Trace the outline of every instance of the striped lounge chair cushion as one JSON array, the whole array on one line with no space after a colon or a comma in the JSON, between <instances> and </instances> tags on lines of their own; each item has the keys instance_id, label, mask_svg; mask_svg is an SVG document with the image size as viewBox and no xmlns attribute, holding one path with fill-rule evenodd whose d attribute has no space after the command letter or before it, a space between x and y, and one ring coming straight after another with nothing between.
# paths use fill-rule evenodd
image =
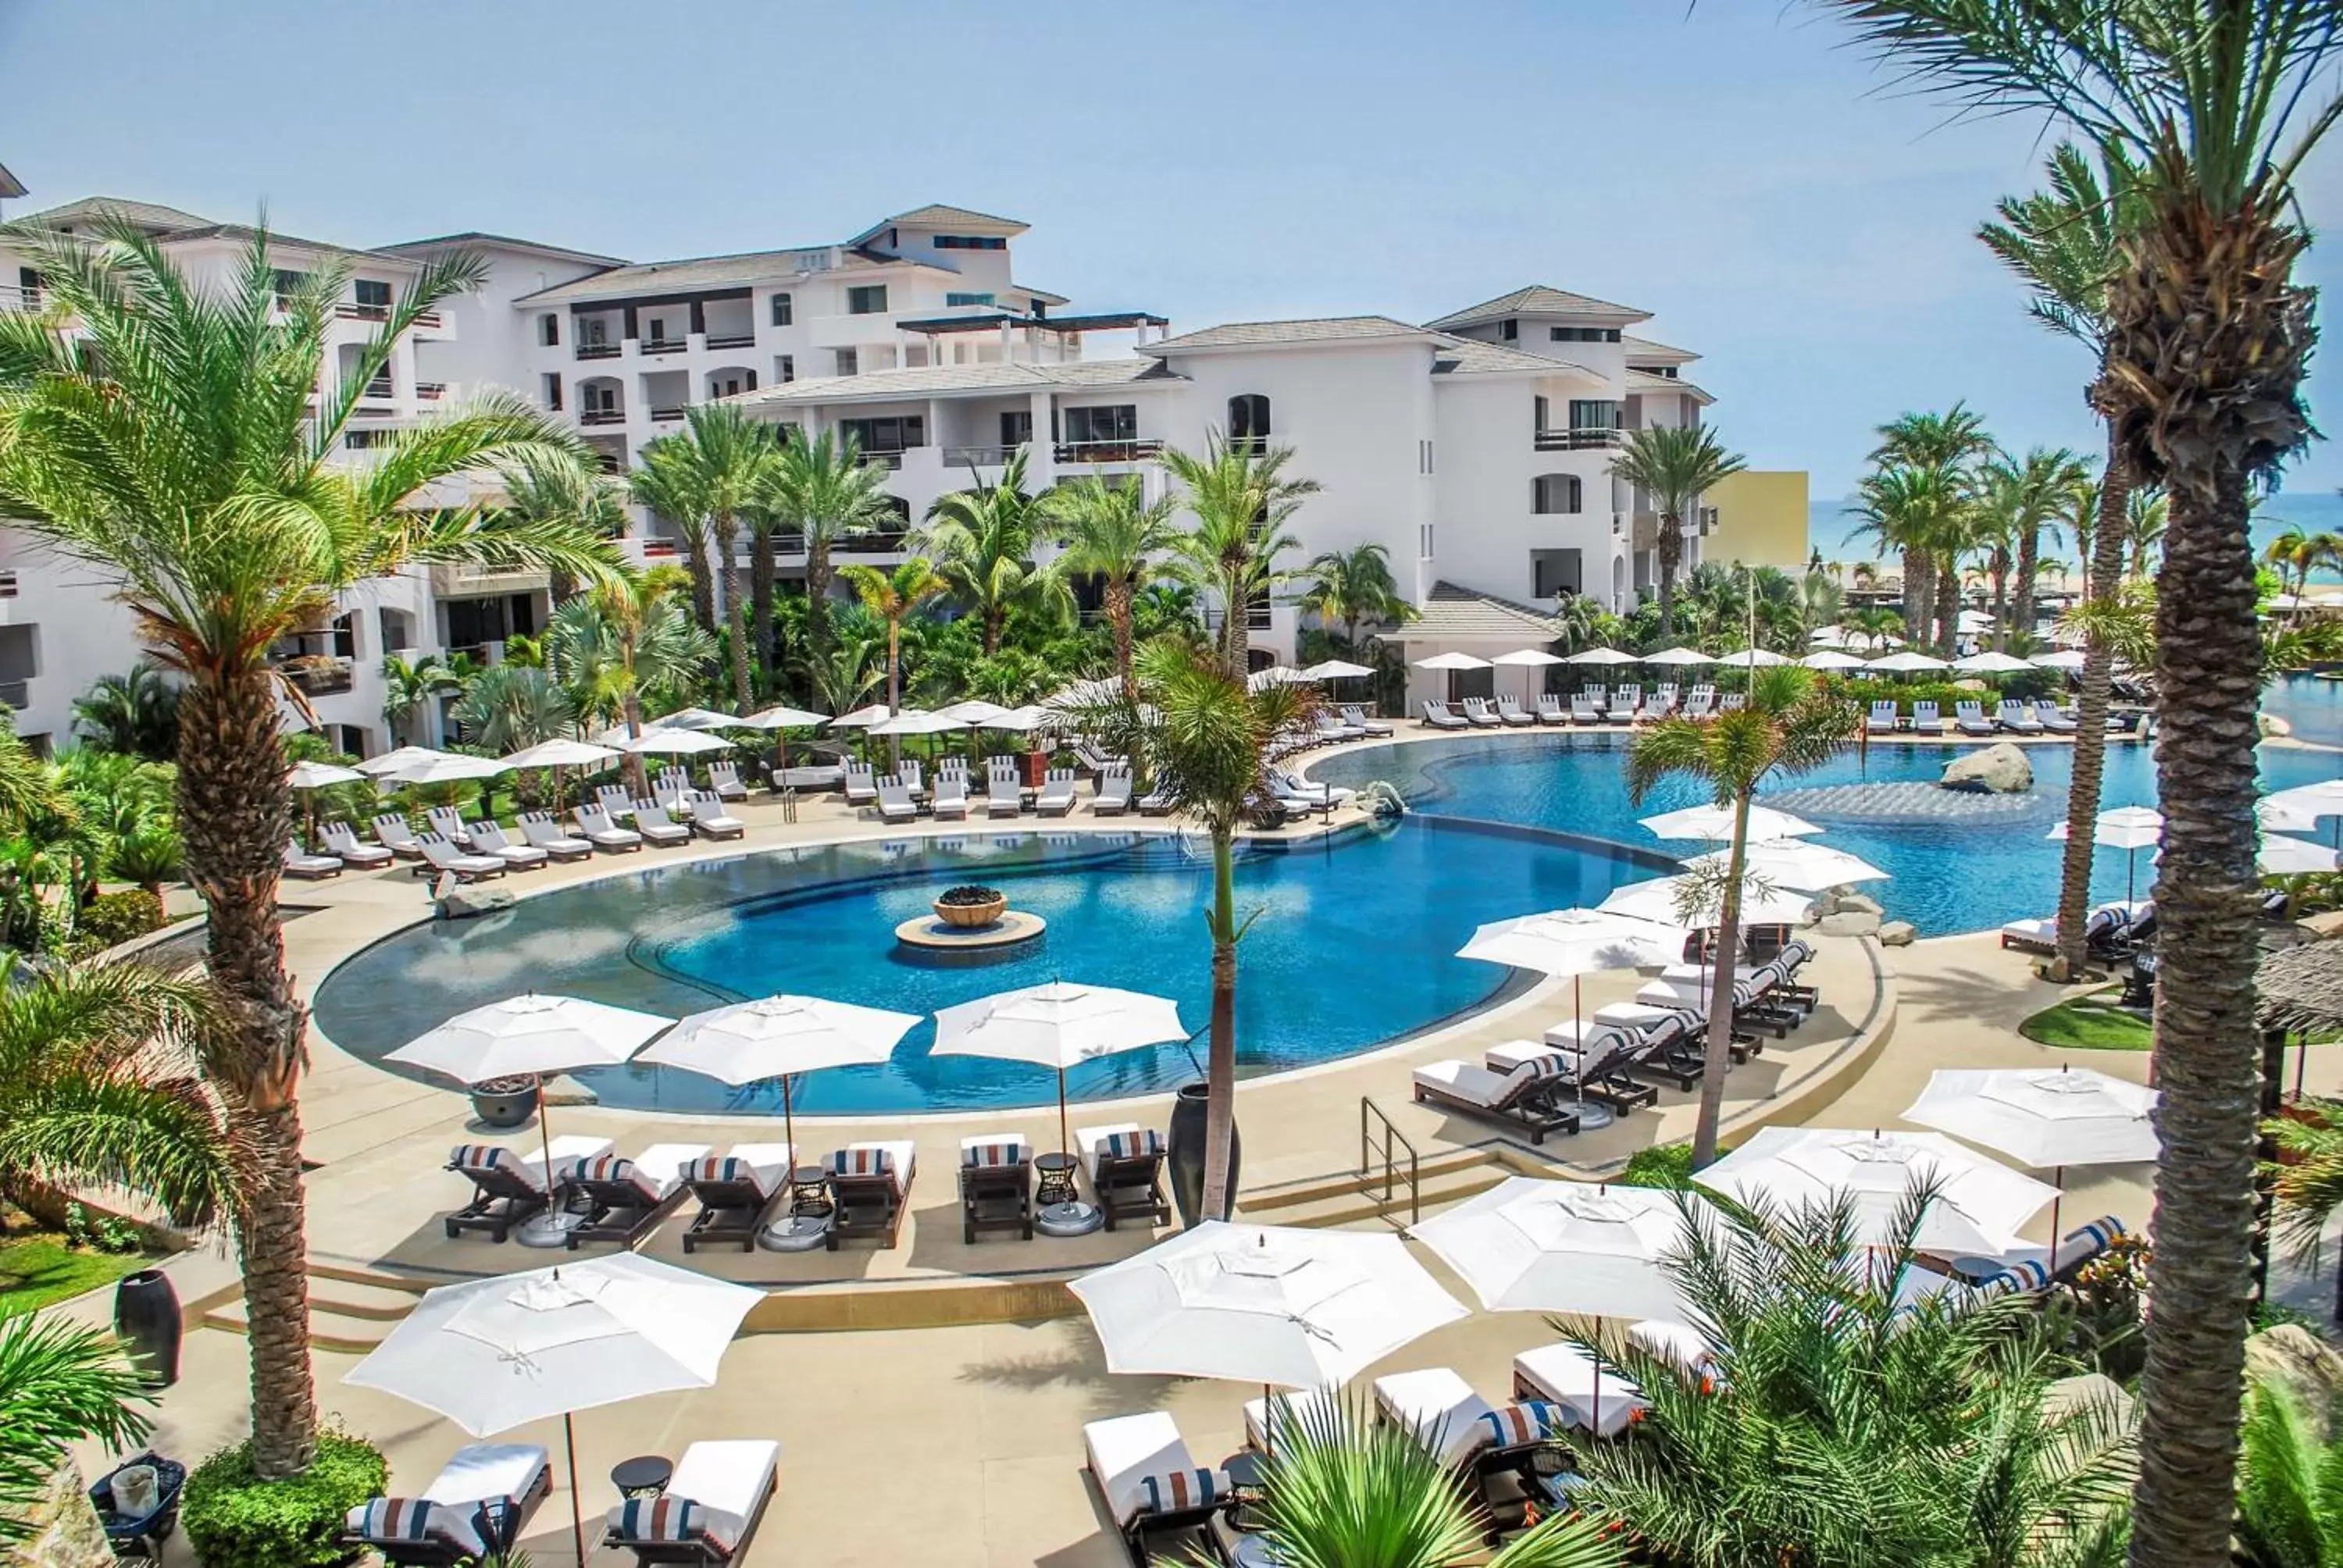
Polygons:
<instances>
[{"instance_id":1,"label":"striped lounge chair cushion","mask_svg":"<svg viewBox=\"0 0 2343 1568\"><path fill-rule=\"evenodd\" d=\"M1983 1281L1978 1287L1981 1292L1988 1293L2028 1293L2045 1290L2049 1282L2048 1271L2041 1262L2029 1260L2018 1262Z\"/></svg>"},{"instance_id":2,"label":"striped lounge chair cushion","mask_svg":"<svg viewBox=\"0 0 2343 1568\"><path fill-rule=\"evenodd\" d=\"M451 1169L472 1170L510 1169L520 1162L513 1159L511 1151L505 1146L481 1143L458 1144L452 1149L448 1162Z\"/></svg>"},{"instance_id":3,"label":"striped lounge chair cushion","mask_svg":"<svg viewBox=\"0 0 2343 1568\"><path fill-rule=\"evenodd\" d=\"M736 1157L710 1155L687 1163L681 1171L682 1179L688 1182L715 1182L754 1181L757 1178L756 1169L747 1161Z\"/></svg>"},{"instance_id":4,"label":"striped lounge chair cushion","mask_svg":"<svg viewBox=\"0 0 2343 1568\"><path fill-rule=\"evenodd\" d=\"M347 1533L368 1542L417 1543L428 1541L442 1542L475 1557L485 1553L488 1548L478 1508L465 1509L417 1499L379 1498L350 1510L345 1519Z\"/></svg>"},{"instance_id":5,"label":"striped lounge chair cushion","mask_svg":"<svg viewBox=\"0 0 2343 1568\"><path fill-rule=\"evenodd\" d=\"M1216 1470L1199 1469L1151 1473L1139 1479L1136 1491L1143 1513L1169 1513L1212 1506L1229 1498L1232 1489L1227 1474Z\"/></svg>"},{"instance_id":6,"label":"striped lounge chair cushion","mask_svg":"<svg viewBox=\"0 0 2343 1568\"><path fill-rule=\"evenodd\" d=\"M1508 1448L1542 1441L1560 1432L1566 1415L1562 1406L1545 1401L1527 1401L1494 1409L1475 1418L1484 1434L1483 1444Z\"/></svg>"},{"instance_id":7,"label":"striped lounge chair cushion","mask_svg":"<svg viewBox=\"0 0 2343 1568\"><path fill-rule=\"evenodd\" d=\"M633 1499L611 1508L606 1517L609 1535L618 1542L708 1542L728 1558L739 1546L746 1523L738 1516L671 1493L662 1493L653 1497Z\"/></svg>"},{"instance_id":8,"label":"striped lounge chair cushion","mask_svg":"<svg viewBox=\"0 0 2343 1568\"><path fill-rule=\"evenodd\" d=\"M1111 1158L1139 1158L1159 1155L1163 1152L1164 1145L1161 1135L1151 1130L1109 1133L1100 1143L1100 1154Z\"/></svg>"},{"instance_id":9,"label":"striped lounge chair cushion","mask_svg":"<svg viewBox=\"0 0 2343 1568\"><path fill-rule=\"evenodd\" d=\"M858 1176L893 1175L895 1167L892 1153L882 1148L857 1147L836 1151L831 1157L830 1169L833 1175Z\"/></svg>"},{"instance_id":10,"label":"striped lounge chair cushion","mask_svg":"<svg viewBox=\"0 0 2343 1568\"><path fill-rule=\"evenodd\" d=\"M2107 1214L2068 1234L2061 1242L2058 1261L2061 1271L2086 1263L2104 1252L2127 1233L2119 1218ZM2078 1249L2071 1252L2066 1250L2070 1245Z\"/></svg>"},{"instance_id":11,"label":"striped lounge chair cushion","mask_svg":"<svg viewBox=\"0 0 2343 1568\"><path fill-rule=\"evenodd\" d=\"M602 1154L572 1161L565 1170L569 1180L583 1183L623 1184L632 1187L649 1200L656 1201L660 1194L657 1184L639 1170L634 1161L622 1155Z\"/></svg>"},{"instance_id":12,"label":"striped lounge chair cushion","mask_svg":"<svg viewBox=\"0 0 2343 1568\"><path fill-rule=\"evenodd\" d=\"M963 1165L970 1168L1007 1167L1023 1162L1027 1158L1026 1148L1021 1140L1013 1139L983 1142L969 1146L963 1151Z\"/></svg>"}]
</instances>

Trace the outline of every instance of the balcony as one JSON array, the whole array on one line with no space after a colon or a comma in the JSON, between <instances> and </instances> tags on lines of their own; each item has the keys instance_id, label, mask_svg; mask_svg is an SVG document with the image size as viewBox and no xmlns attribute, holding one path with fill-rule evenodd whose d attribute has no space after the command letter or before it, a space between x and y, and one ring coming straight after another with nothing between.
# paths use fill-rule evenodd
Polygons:
<instances>
[{"instance_id":1,"label":"balcony","mask_svg":"<svg viewBox=\"0 0 2343 1568\"><path fill-rule=\"evenodd\" d=\"M417 382L416 386L416 395L418 399L427 401L437 401L446 397L448 391L448 384L442 382Z\"/></svg>"},{"instance_id":2,"label":"balcony","mask_svg":"<svg viewBox=\"0 0 2343 1568\"><path fill-rule=\"evenodd\" d=\"M0 681L0 709L21 710L29 706L29 680L15 680L12 681Z\"/></svg>"},{"instance_id":3,"label":"balcony","mask_svg":"<svg viewBox=\"0 0 2343 1568\"><path fill-rule=\"evenodd\" d=\"M294 687L307 696L317 697L345 693L352 689L354 678L352 660L333 655L317 654L297 656L282 661L278 667Z\"/></svg>"},{"instance_id":4,"label":"balcony","mask_svg":"<svg viewBox=\"0 0 2343 1568\"><path fill-rule=\"evenodd\" d=\"M850 534L839 540L833 548L840 553L859 555L900 553L907 548L909 530Z\"/></svg>"},{"instance_id":5,"label":"balcony","mask_svg":"<svg viewBox=\"0 0 2343 1568\"><path fill-rule=\"evenodd\" d=\"M540 569L489 568L475 564L434 564L429 569L431 594L439 598L486 597L548 591L550 586L550 573Z\"/></svg>"},{"instance_id":6,"label":"balcony","mask_svg":"<svg viewBox=\"0 0 2343 1568\"><path fill-rule=\"evenodd\" d=\"M574 354L576 358L581 360L612 358L619 357L623 349L620 343L603 342L585 343L581 342L575 347Z\"/></svg>"},{"instance_id":7,"label":"balcony","mask_svg":"<svg viewBox=\"0 0 2343 1568\"><path fill-rule=\"evenodd\" d=\"M627 416L622 408L600 408L581 411L578 416L578 423L583 427L624 425Z\"/></svg>"},{"instance_id":8,"label":"balcony","mask_svg":"<svg viewBox=\"0 0 2343 1568\"><path fill-rule=\"evenodd\" d=\"M365 384L357 394L363 399L377 401L388 401L394 398L394 388L391 377L387 375L375 377ZM344 385L346 393L350 384L346 381Z\"/></svg>"},{"instance_id":9,"label":"balcony","mask_svg":"<svg viewBox=\"0 0 2343 1568\"><path fill-rule=\"evenodd\" d=\"M0 286L0 311L36 312L43 308L45 302L43 291L36 288L25 288L11 286Z\"/></svg>"},{"instance_id":10,"label":"balcony","mask_svg":"<svg viewBox=\"0 0 2343 1568\"><path fill-rule=\"evenodd\" d=\"M756 338L753 332L739 334L710 335L706 337L706 347L710 349L749 348L755 346Z\"/></svg>"},{"instance_id":11,"label":"balcony","mask_svg":"<svg viewBox=\"0 0 2343 1568\"><path fill-rule=\"evenodd\" d=\"M379 322L388 319L390 307L387 305L344 301L334 306L334 315L339 318Z\"/></svg>"},{"instance_id":12,"label":"balcony","mask_svg":"<svg viewBox=\"0 0 2343 1568\"><path fill-rule=\"evenodd\" d=\"M649 418L656 423L669 423L681 421L686 416L686 407L681 405L668 406L653 406L649 412Z\"/></svg>"},{"instance_id":13,"label":"balcony","mask_svg":"<svg viewBox=\"0 0 2343 1568\"><path fill-rule=\"evenodd\" d=\"M1624 445L1625 431L1615 427L1588 427L1557 430L1538 430L1534 436L1534 448L1539 451L1569 451L1614 448Z\"/></svg>"},{"instance_id":14,"label":"balcony","mask_svg":"<svg viewBox=\"0 0 2343 1568\"><path fill-rule=\"evenodd\" d=\"M890 471L900 470L903 466L904 449L890 450L872 450L865 449L860 454L864 467L881 468Z\"/></svg>"},{"instance_id":15,"label":"balcony","mask_svg":"<svg viewBox=\"0 0 2343 1568\"><path fill-rule=\"evenodd\" d=\"M1055 460L1061 463L1083 463L1102 464L1132 463L1151 460L1160 456L1162 446L1161 439L1131 439L1128 440L1095 440L1057 443L1054 449Z\"/></svg>"},{"instance_id":16,"label":"balcony","mask_svg":"<svg viewBox=\"0 0 2343 1568\"><path fill-rule=\"evenodd\" d=\"M688 340L681 338L653 338L640 340L640 352L646 356L661 356L686 352L689 347Z\"/></svg>"},{"instance_id":17,"label":"balcony","mask_svg":"<svg viewBox=\"0 0 2343 1568\"><path fill-rule=\"evenodd\" d=\"M979 446L949 446L942 448L942 460L946 468L1001 467L1011 460L1021 448L1015 445L982 445Z\"/></svg>"}]
</instances>

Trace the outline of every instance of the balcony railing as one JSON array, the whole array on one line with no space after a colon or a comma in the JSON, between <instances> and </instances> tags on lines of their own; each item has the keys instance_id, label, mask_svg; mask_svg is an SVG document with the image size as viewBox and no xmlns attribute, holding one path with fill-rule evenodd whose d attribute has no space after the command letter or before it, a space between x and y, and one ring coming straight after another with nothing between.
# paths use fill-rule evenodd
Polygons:
<instances>
[{"instance_id":1,"label":"balcony railing","mask_svg":"<svg viewBox=\"0 0 2343 1568\"><path fill-rule=\"evenodd\" d=\"M438 400L446 397L448 388L447 384L441 382L417 382L416 387L416 396L422 400Z\"/></svg>"},{"instance_id":2,"label":"balcony railing","mask_svg":"<svg viewBox=\"0 0 2343 1568\"><path fill-rule=\"evenodd\" d=\"M578 417L580 426L605 426L624 424L627 416L622 408L600 408L582 411Z\"/></svg>"},{"instance_id":3,"label":"balcony railing","mask_svg":"<svg viewBox=\"0 0 2343 1568\"><path fill-rule=\"evenodd\" d=\"M742 334L709 335L706 340L706 347L711 349L722 349L753 347L756 340L753 331Z\"/></svg>"},{"instance_id":4,"label":"balcony railing","mask_svg":"<svg viewBox=\"0 0 2343 1568\"><path fill-rule=\"evenodd\" d=\"M874 554L899 553L906 548L909 531L890 531L850 535L840 538L834 548L842 554Z\"/></svg>"},{"instance_id":5,"label":"balcony railing","mask_svg":"<svg viewBox=\"0 0 2343 1568\"><path fill-rule=\"evenodd\" d=\"M389 400L395 396L391 377L385 376L376 377L364 384L358 394L363 398L374 400Z\"/></svg>"},{"instance_id":6,"label":"balcony railing","mask_svg":"<svg viewBox=\"0 0 2343 1568\"><path fill-rule=\"evenodd\" d=\"M1589 427L1564 429L1536 431L1534 437L1534 448L1539 451L1561 451L1613 448L1623 445L1625 432L1616 427Z\"/></svg>"},{"instance_id":7,"label":"balcony railing","mask_svg":"<svg viewBox=\"0 0 2343 1568\"><path fill-rule=\"evenodd\" d=\"M346 301L336 304L333 314L339 318L372 321L382 321L387 319L390 308L387 305Z\"/></svg>"},{"instance_id":8,"label":"balcony railing","mask_svg":"<svg viewBox=\"0 0 2343 1568\"><path fill-rule=\"evenodd\" d=\"M0 285L0 310L35 312L44 307L44 295L41 289Z\"/></svg>"},{"instance_id":9,"label":"balcony railing","mask_svg":"<svg viewBox=\"0 0 2343 1568\"><path fill-rule=\"evenodd\" d=\"M881 467L891 471L900 470L903 462L903 450L875 450L864 449L860 454L864 467Z\"/></svg>"},{"instance_id":10,"label":"balcony railing","mask_svg":"<svg viewBox=\"0 0 2343 1568\"><path fill-rule=\"evenodd\" d=\"M1055 460L1063 463L1126 463L1150 460L1159 457L1163 444L1160 439L1131 439L1128 440L1094 440L1058 443L1055 447Z\"/></svg>"},{"instance_id":11,"label":"balcony railing","mask_svg":"<svg viewBox=\"0 0 2343 1568\"><path fill-rule=\"evenodd\" d=\"M666 355L685 352L689 343L679 338L654 338L641 340L641 352L647 356Z\"/></svg>"},{"instance_id":12,"label":"balcony railing","mask_svg":"<svg viewBox=\"0 0 2343 1568\"><path fill-rule=\"evenodd\" d=\"M621 345L615 342L578 343L575 348L575 358L581 359L616 358L621 355Z\"/></svg>"},{"instance_id":13,"label":"balcony railing","mask_svg":"<svg viewBox=\"0 0 2343 1568\"><path fill-rule=\"evenodd\" d=\"M1021 448L1017 445L982 445L979 446L948 446L943 448L943 461L946 468L1001 467L1011 461Z\"/></svg>"},{"instance_id":14,"label":"balcony railing","mask_svg":"<svg viewBox=\"0 0 2343 1568\"><path fill-rule=\"evenodd\" d=\"M20 710L29 707L29 680L0 681L0 708Z\"/></svg>"},{"instance_id":15,"label":"balcony railing","mask_svg":"<svg viewBox=\"0 0 2343 1568\"><path fill-rule=\"evenodd\" d=\"M653 406L649 410L649 418L654 422L661 423L681 421L685 417L686 406L675 405L671 406Z\"/></svg>"},{"instance_id":16,"label":"balcony railing","mask_svg":"<svg viewBox=\"0 0 2343 1568\"><path fill-rule=\"evenodd\" d=\"M415 324L419 327L428 328L437 328L443 326L443 318L437 311L427 310L417 314L414 318Z\"/></svg>"}]
</instances>

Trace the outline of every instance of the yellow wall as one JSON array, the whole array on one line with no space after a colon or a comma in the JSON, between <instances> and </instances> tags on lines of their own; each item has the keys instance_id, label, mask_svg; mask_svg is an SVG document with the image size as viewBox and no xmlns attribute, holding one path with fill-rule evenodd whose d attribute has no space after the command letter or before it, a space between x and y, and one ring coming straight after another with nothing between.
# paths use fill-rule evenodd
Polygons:
<instances>
[{"instance_id":1,"label":"yellow wall","mask_svg":"<svg viewBox=\"0 0 2343 1568\"><path fill-rule=\"evenodd\" d=\"M1737 561L1751 566L1770 565L1790 571L1804 568L1809 558L1808 521L1808 474L1804 471L1745 471L1732 476L1707 492L1704 502L1718 508L1717 528L1704 544L1703 558L1724 563Z\"/></svg>"}]
</instances>

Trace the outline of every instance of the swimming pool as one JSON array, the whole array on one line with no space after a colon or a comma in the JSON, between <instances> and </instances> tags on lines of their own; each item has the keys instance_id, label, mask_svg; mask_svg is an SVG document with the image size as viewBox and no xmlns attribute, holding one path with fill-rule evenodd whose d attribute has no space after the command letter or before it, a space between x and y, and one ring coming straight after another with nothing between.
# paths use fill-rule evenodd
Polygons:
<instances>
[{"instance_id":1,"label":"swimming pool","mask_svg":"<svg viewBox=\"0 0 2343 1568\"><path fill-rule=\"evenodd\" d=\"M486 919L413 926L358 953L327 976L315 1001L320 1029L341 1048L371 1061L458 1011L530 988L675 1015L783 990L923 1014L993 991L1059 979L1141 990L1176 998L1201 1059L1209 993L1209 948L1201 915L1211 887L1202 843L1164 833L972 833L749 854L711 862L643 869L528 900ZM1481 920L1601 900L1613 888L1666 869L1657 855L1564 843L1548 834L1425 819L1242 854L1236 872L1239 916L1259 914L1240 947L1240 1071L1256 1075L1351 1056L1485 1003L1521 980L1501 968L1453 957ZM886 1064L827 1070L799 1080L794 1103L809 1113L882 1114L1054 1104L1056 1078L1040 1070L966 1057L931 1058L932 1021L923 1021ZM1013 904L1049 921L1045 938L979 964L900 953L891 933L949 886L971 880L1003 887ZM686 1112L779 1113L778 1088L734 1091L697 1074L651 1067L580 1073L606 1105ZM1069 1095L1088 1100L1165 1091L1198 1075L1186 1048L1170 1045L1100 1060L1069 1072Z\"/></svg>"},{"instance_id":2,"label":"swimming pool","mask_svg":"<svg viewBox=\"0 0 2343 1568\"><path fill-rule=\"evenodd\" d=\"M1695 841L1662 844L1637 825L1637 819L1705 799L1696 785L1666 780L1641 808L1629 804L1622 764L1624 733L1545 734L1502 739L1469 736L1358 749L1322 760L1311 777L1347 787L1383 778L1398 787L1414 808L1428 813L1540 827L1692 855L1706 847ZM1856 822L1801 797L1787 804L1828 830L1820 841L1859 856L1890 873L1890 880L1864 885L1892 918L1909 920L1926 936L1995 928L2010 920L2047 914L2056 904L2061 850L2045 836L2066 813L2072 748L2054 745L2026 749L2036 779L2030 801L2013 815L1986 821ZM1759 797L1862 782L1933 782L1965 747L1896 743L1848 752L1810 773L1771 781ZM2103 806L2155 803L2153 757L2147 747L2127 742L2107 748ZM2343 774L2343 759L2325 753L2265 747L2260 754L2266 789L2286 788ZM2095 856L2093 897L2118 899L2126 893L2126 855L2104 848ZM2136 871L2142 897L2154 878L2147 852L2139 854Z\"/></svg>"}]
</instances>

